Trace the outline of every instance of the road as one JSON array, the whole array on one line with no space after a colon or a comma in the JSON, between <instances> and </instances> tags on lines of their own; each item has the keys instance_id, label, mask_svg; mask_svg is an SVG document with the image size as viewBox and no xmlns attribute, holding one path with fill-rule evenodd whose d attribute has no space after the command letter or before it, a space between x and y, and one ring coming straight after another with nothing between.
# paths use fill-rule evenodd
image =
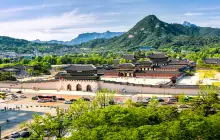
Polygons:
<instances>
[{"instance_id":1,"label":"road","mask_svg":"<svg viewBox=\"0 0 220 140\"><path fill-rule=\"evenodd\" d=\"M66 99L66 100L75 99L82 98L80 97L94 98L95 94L96 93L89 92L69 91L59 91L59 92L55 90L40 90L38 91L27 89L24 90L22 90L22 91L27 98L16 101L11 101L13 100L7 101L0 101L1 102L0 107L2 109L4 109L4 107L13 108L11 109L16 108L16 106L20 107L20 110L14 110L2 111L0 114L0 124L2 127L2 136L8 135L13 132L19 130L19 125L23 122L31 120L33 114L38 113L42 115L45 113L55 113L55 106L66 109L70 106L61 101L55 102L42 103L38 103L37 101L30 99L34 96L47 94L45 95L55 95L58 97L56 98L62 97ZM145 98L155 96L159 97L164 98L172 97L172 95L164 95L146 94L142 94L134 95L128 94L124 95L120 94L116 94L114 99L118 102L124 102L128 99L132 99L132 100L137 97L140 97ZM21 89L11 89L11 93L15 93ZM6 121L8 117L9 123L6 122Z\"/></svg>"}]
</instances>

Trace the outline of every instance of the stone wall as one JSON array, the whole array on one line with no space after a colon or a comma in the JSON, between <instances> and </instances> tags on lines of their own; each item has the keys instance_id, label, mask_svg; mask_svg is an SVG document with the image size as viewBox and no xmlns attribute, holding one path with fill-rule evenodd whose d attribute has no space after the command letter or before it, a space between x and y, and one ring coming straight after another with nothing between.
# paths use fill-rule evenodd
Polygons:
<instances>
[{"instance_id":1,"label":"stone wall","mask_svg":"<svg viewBox=\"0 0 220 140\"><path fill-rule=\"evenodd\" d=\"M48 82L32 82L26 83L28 82L24 83L10 82L0 82L0 88L13 88L18 89L16 88L20 89L18 88L29 89L38 88L41 90L56 90L60 83L59 81L50 81Z\"/></svg>"},{"instance_id":2,"label":"stone wall","mask_svg":"<svg viewBox=\"0 0 220 140\"><path fill-rule=\"evenodd\" d=\"M87 91L87 87L89 86L91 87L91 91L97 91L98 89L98 83L97 81L89 80L61 80L59 86L56 88L63 90L69 90L67 89L69 84L70 87L71 85L71 90L76 91L77 89L77 85L81 85L82 89L82 91Z\"/></svg>"},{"instance_id":3,"label":"stone wall","mask_svg":"<svg viewBox=\"0 0 220 140\"><path fill-rule=\"evenodd\" d=\"M188 95L197 95L198 91L199 93L199 88L187 88L186 86L182 88L179 86L178 88L164 87L166 88L160 87L154 87L138 85L130 84L126 85L128 84L110 83L102 81L100 81L99 84L99 88L107 88L107 89L116 91L119 90L121 94L122 93L136 93L142 94L140 93L147 94L164 94L168 95L181 94L183 92Z\"/></svg>"},{"instance_id":4,"label":"stone wall","mask_svg":"<svg viewBox=\"0 0 220 140\"><path fill-rule=\"evenodd\" d=\"M20 89L21 87L27 89L33 89L33 87L39 88L41 90L68 90L68 86L70 86L72 91L76 91L77 89L77 85L81 85L82 91L87 91L88 84L91 88L91 91L96 91L100 89L105 88L110 90L119 91L122 93L134 93L153 94L164 94L168 95L169 94L171 95L176 94L180 94L183 92L189 95L195 95L199 92L199 88L194 86L190 87L186 86L166 87L152 86L146 86L139 84L131 84L116 82L95 81L92 80L62 80L58 81L40 82L25 83L21 84L22 83L12 82L0 82L0 88L13 88Z\"/></svg>"},{"instance_id":5,"label":"stone wall","mask_svg":"<svg viewBox=\"0 0 220 140\"><path fill-rule=\"evenodd\" d=\"M67 88L68 84L70 88L71 86L71 90L76 91L77 84L78 86L79 84L82 88L82 91L87 91L89 85L91 89L91 91L97 91L98 87L98 83L97 81L89 80L61 80L59 81L52 81L44 82L46 81L38 82L27 82L23 83L13 82L0 82L0 88L8 88L21 89L19 88L28 89L33 89L34 87L41 90L68 90Z\"/></svg>"}]
</instances>

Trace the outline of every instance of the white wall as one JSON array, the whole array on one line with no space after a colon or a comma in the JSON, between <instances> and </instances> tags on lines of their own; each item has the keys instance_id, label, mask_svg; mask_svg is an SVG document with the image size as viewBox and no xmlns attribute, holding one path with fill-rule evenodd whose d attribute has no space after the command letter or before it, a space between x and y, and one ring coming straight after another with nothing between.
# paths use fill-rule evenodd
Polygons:
<instances>
[{"instance_id":1,"label":"white wall","mask_svg":"<svg viewBox=\"0 0 220 140\"><path fill-rule=\"evenodd\" d=\"M167 94L165 95L171 94L169 95L177 94L181 94L183 91L185 94L192 95L197 95L197 94L199 91L199 89L189 89L191 88L186 89L168 88L162 88L148 87L136 86L128 85L124 85L109 83L105 83L101 81L99 82L99 86L100 90L102 88L106 88L110 90L120 90L121 93L125 93L125 91L128 93L138 93L155 94Z\"/></svg>"},{"instance_id":2,"label":"white wall","mask_svg":"<svg viewBox=\"0 0 220 140\"><path fill-rule=\"evenodd\" d=\"M21 84L21 83L16 84L15 82L5 83L1 82L0 84L0 88L21 88L21 87L25 89L33 89L33 87L39 88L41 90L56 90L60 83L58 82L60 81L55 81L53 82L43 82L29 83L25 83Z\"/></svg>"},{"instance_id":3,"label":"white wall","mask_svg":"<svg viewBox=\"0 0 220 140\"><path fill-rule=\"evenodd\" d=\"M92 90L93 91L97 91L98 87L98 83L97 81L87 80L63 80L65 81L60 81L60 83L58 87L56 88L63 90L67 90L67 86L70 84L73 91L76 91L76 87L79 83L82 87L82 91L87 91L87 86L90 85Z\"/></svg>"},{"instance_id":4,"label":"white wall","mask_svg":"<svg viewBox=\"0 0 220 140\"><path fill-rule=\"evenodd\" d=\"M92 91L96 91L103 88L106 88L110 90L120 90L121 94L122 93L126 91L126 93L137 93L156 94L167 94L165 95L172 94L179 94L183 92L189 95L196 95L199 91L199 89L193 89L187 88L189 89L173 88L162 88L148 87L136 86L128 85L124 85L109 83L105 83L102 81L96 82L98 81L84 80L66 80L62 81L47 82L31 83L24 83L23 82L22 87L26 89L31 89L34 87L38 88L41 90L55 90L59 89L63 90L67 90L67 85L70 84L72 88L72 91L76 91L76 88L77 84L81 84L82 88L82 91L86 91L87 89L87 85L90 85L92 89ZM8 83L0 82L0 88L21 88L21 84L16 85L16 83L11 83L13 82Z\"/></svg>"}]
</instances>

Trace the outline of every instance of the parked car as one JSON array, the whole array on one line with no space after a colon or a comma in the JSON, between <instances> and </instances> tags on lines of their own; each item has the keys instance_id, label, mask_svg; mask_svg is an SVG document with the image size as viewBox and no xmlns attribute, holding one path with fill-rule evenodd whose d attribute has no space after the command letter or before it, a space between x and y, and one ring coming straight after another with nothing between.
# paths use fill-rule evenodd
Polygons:
<instances>
[{"instance_id":1,"label":"parked car","mask_svg":"<svg viewBox=\"0 0 220 140\"><path fill-rule=\"evenodd\" d=\"M41 103L45 103L47 101L43 100L39 100L36 102Z\"/></svg>"},{"instance_id":2,"label":"parked car","mask_svg":"<svg viewBox=\"0 0 220 140\"><path fill-rule=\"evenodd\" d=\"M22 94L22 91L17 91L16 93Z\"/></svg>"},{"instance_id":3,"label":"parked car","mask_svg":"<svg viewBox=\"0 0 220 140\"><path fill-rule=\"evenodd\" d=\"M21 132L20 136L23 138L26 138L30 136L30 132L28 131L25 131Z\"/></svg>"},{"instance_id":4,"label":"parked car","mask_svg":"<svg viewBox=\"0 0 220 140\"><path fill-rule=\"evenodd\" d=\"M144 99L151 101L150 100L152 99L149 97L147 98Z\"/></svg>"},{"instance_id":5,"label":"parked car","mask_svg":"<svg viewBox=\"0 0 220 140\"><path fill-rule=\"evenodd\" d=\"M70 99L71 102L76 102L78 100L76 99Z\"/></svg>"},{"instance_id":6,"label":"parked car","mask_svg":"<svg viewBox=\"0 0 220 140\"><path fill-rule=\"evenodd\" d=\"M173 103L178 102L176 98L168 98L168 103Z\"/></svg>"},{"instance_id":7,"label":"parked car","mask_svg":"<svg viewBox=\"0 0 220 140\"><path fill-rule=\"evenodd\" d=\"M38 100L38 97L37 96L33 96L32 99L33 100Z\"/></svg>"},{"instance_id":8,"label":"parked car","mask_svg":"<svg viewBox=\"0 0 220 140\"><path fill-rule=\"evenodd\" d=\"M65 101L64 104L72 104L72 102L70 101Z\"/></svg>"},{"instance_id":9,"label":"parked car","mask_svg":"<svg viewBox=\"0 0 220 140\"><path fill-rule=\"evenodd\" d=\"M164 102L166 100L159 98L158 99L159 102Z\"/></svg>"},{"instance_id":10,"label":"parked car","mask_svg":"<svg viewBox=\"0 0 220 140\"><path fill-rule=\"evenodd\" d=\"M62 98L57 98L57 100L64 101L65 101L65 98L60 97Z\"/></svg>"},{"instance_id":11,"label":"parked car","mask_svg":"<svg viewBox=\"0 0 220 140\"><path fill-rule=\"evenodd\" d=\"M11 138L19 138L20 137L20 133L16 132L12 133L11 134Z\"/></svg>"},{"instance_id":12,"label":"parked car","mask_svg":"<svg viewBox=\"0 0 220 140\"><path fill-rule=\"evenodd\" d=\"M18 96L14 94L12 94L12 98L18 98Z\"/></svg>"},{"instance_id":13,"label":"parked car","mask_svg":"<svg viewBox=\"0 0 220 140\"><path fill-rule=\"evenodd\" d=\"M28 98L24 95L21 95L20 98Z\"/></svg>"}]
</instances>

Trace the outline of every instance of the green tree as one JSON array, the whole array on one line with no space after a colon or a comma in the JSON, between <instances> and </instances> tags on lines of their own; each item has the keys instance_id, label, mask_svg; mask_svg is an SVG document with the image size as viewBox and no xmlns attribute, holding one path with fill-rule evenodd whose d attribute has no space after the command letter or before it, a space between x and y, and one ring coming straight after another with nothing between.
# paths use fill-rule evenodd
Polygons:
<instances>
[{"instance_id":1,"label":"green tree","mask_svg":"<svg viewBox=\"0 0 220 140\"><path fill-rule=\"evenodd\" d=\"M23 58L20 63L23 64L28 64L28 60L25 58Z\"/></svg>"},{"instance_id":2,"label":"green tree","mask_svg":"<svg viewBox=\"0 0 220 140\"><path fill-rule=\"evenodd\" d=\"M187 100L185 93L181 93L181 95L179 97L178 102L182 105L186 105L187 101L186 98Z\"/></svg>"},{"instance_id":3,"label":"green tree","mask_svg":"<svg viewBox=\"0 0 220 140\"><path fill-rule=\"evenodd\" d=\"M115 95L114 91L111 91L107 89L102 89L96 92L96 98L95 99L98 104L100 107L104 107L104 108L109 105L109 104L114 98L114 93Z\"/></svg>"},{"instance_id":4,"label":"green tree","mask_svg":"<svg viewBox=\"0 0 220 140\"><path fill-rule=\"evenodd\" d=\"M32 75L34 70L31 68L28 69L28 74L31 75Z\"/></svg>"},{"instance_id":5,"label":"green tree","mask_svg":"<svg viewBox=\"0 0 220 140\"><path fill-rule=\"evenodd\" d=\"M218 97L219 91L215 86L202 86L200 87L200 91L197 97L192 100L192 107L194 111L205 116L207 116L211 114L215 114L220 107L220 105L219 107L220 101Z\"/></svg>"},{"instance_id":6,"label":"green tree","mask_svg":"<svg viewBox=\"0 0 220 140\"><path fill-rule=\"evenodd\" d=\"M126 63L126 60L122 58L121 58L119 62L119 64L123 64Z\"/></svg>"},{"instance_id":7,"label":"green tree","mask_svg":"<svg viewBox=\"0 0 220 140\"><path fill-rule=\"evenodd\" d=\"M24 123L20 126L22 127L26 127L30 129L31 131L31 138L34 139L39 139L43 140L45 136L50 138L56 136L56 138L62 138L69 132L72 125L72 119L69 115L68 113L64 112L64 109L61 109L57 108L56 111L56 115L54 116L48 113L43 116L36 114L33 117L33 121L29 123Z\"/></svg>"}]
</instances>

